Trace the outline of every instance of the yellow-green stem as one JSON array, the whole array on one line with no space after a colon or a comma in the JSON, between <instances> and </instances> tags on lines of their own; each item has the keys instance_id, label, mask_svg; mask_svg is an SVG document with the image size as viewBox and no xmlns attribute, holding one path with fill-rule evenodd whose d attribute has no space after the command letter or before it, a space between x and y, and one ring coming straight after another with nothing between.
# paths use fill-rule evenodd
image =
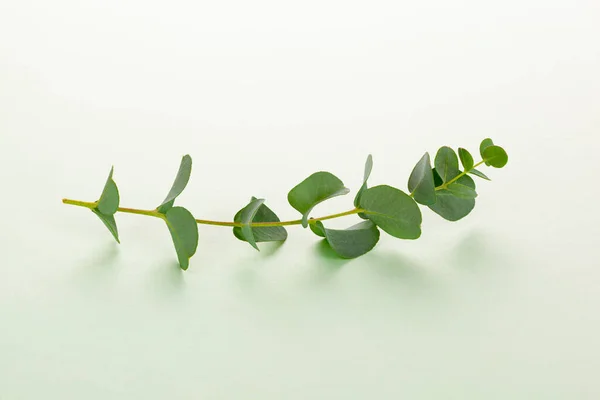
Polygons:
<instances>
[{"instance_id":1,"label":"yellow-green stem","mask_svg":"<svg viewBox=\"0 0 600 400\"><path fill-rule=\"evenodd\" d=\"M143 210L130 208L118 207L117 212L151 216L165 219L164 215L155 210ZM281 226L300 225L303 221L300 219L295 220L276 222L258 222L249 224L252 227L272 227ZM359 213L366 211L360 208L356 208L351 210L322 217L309 219L309 223L313 223L317 221L322 221ZM215 221L211 220L195 219L198 224L219 226L236 227L242 227L243 224L235 222ZM64 199L61 201L65 204L88 208L92 209L97 207L97 202L88 202L68 199Z\"/></svg>"},{"instance_id":2,"label":"yellow-green stem","mask_svg":"<svg viewBox=\"0 0 600 400\"><path fill-rule=\"evenodd\" d=\"M473 166L473 168L464 171L452 179L445 183L435 188L436 191L445 189L451 184L455 182L463 176L467 174L471 171L485 162L484 160L483 160Z\"/></svg>"}]
</instances>

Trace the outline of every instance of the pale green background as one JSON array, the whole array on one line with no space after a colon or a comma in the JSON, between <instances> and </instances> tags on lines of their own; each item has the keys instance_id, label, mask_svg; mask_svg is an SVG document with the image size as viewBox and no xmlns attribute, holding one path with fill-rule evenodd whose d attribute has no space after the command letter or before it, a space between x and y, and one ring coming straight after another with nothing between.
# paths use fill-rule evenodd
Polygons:
<instances>
[{"instance_id":1,"label":"pale green background","mask_svg":"<svg viewBox=\"0 0 600 400\"><path fill-rule=\"evenodd\" d=\"M409 2L273 2L0 1L0 167L2 213L0 236L0 400L19 399L600 399L600 290L598 156L600 117L600 9L597 1ZM354 191L316 208L315 215L347 210L360 184L365 156L372 152L375 163L371 184L387 183L405 189L409 172L424 152L446 145L476 150L480 140L489 135L508 150L511 159L505 170L485 170L494 182L480 182L476 211L458 223L448 223L424 208L423 236L417 241L400 241L385 235L372 253L348 263L331 257L311 232L292 226L289 239L282 247L263 245L260 253L234 238L229 228L200 227L200 247L187 272L179 271L167 228L158 220L132 215L117 215L123 244L119 247L92 212L60 204L63 197L95 201L113 163L124 206L153 208L165 197L183 153L194 158L193 179L179 201L200 218L230 219L253 195L263 197L284 220L299 217L286 201L287 191L315 170L332 171ZM330 223L341 228L355 223L352 217Z\"/></svg>"}]
</instances>

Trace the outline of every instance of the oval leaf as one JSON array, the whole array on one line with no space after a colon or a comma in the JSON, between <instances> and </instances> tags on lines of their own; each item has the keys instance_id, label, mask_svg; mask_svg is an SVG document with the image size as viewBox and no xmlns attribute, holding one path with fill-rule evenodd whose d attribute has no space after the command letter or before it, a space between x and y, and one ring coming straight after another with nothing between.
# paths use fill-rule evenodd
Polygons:
<instances>
[{"instance_id":1,"label":"oval leaf","mask_svg":"<svg viewBox=\"0 0 600 400\"><path fill-rule=\"evenodd\" d=\"M483 153L483 158L487 166L488 165L497 168L502 168L507 164L508 158L506 151L502 147L493 145L486 148Z\"/></svg>"},{"instance_id":2,"label":"oval leaf","mask_svg":"<svg viewBox=\"0 0 600 400\"><path fill-rule=\"evenodd\" d=\"M369 178L373 167L373 163L372 156L373 155L369 154L365 163L363 182L362 186L361 187L357 193L354 200L354 206L357 207L359 206L360 197L362 194L362 192L368 188L367 183L367 182Z\"/></svg>"},{"instance_id":3,"label":"oval leaf","mask_svg":"<svg viewBox=\"0 0 600 400\"><path fill-rule=\"evenodd\" d=\"M104 224L108 229L113 236L116 241L120 244L119 236L117 227L116 222L113 215L106 215L100 212L99 210L95 209L91 209L92 212L97 215Z\"/></svg>"},{"instance_id":4,"label":"oval leaf","mask_svg":"<svg viewBox=\"0 0 600 400\"><path fill-rule=\"evenodd\" d=\"M356 258L372 250L379 240L380 233L375 224L371 220L363 221L344 230L330 229L325 228L320 220L310 226L315 225L319 230L323 232L328 243L337 255L343 258Z\"/></svg>"},{"instance_id":5,"label":"oval leaf","mask_svg":"<svg viewBox=\"0 0 600 400\"><path fill-rule=\"evenodd\" d=\"M165 213L173 206L175 200L183 191L187 185L189 181L191 173L192 163L192 158L188 155L186 155L182 158L179 169L174 182L168 194L164 200L157 208L158 212Z\"/></svg>"},{"instance_id":6,"label":"oval leaf","mask_svg":"<svg viewBox=\"0 0 600 400\"><path fill-rule=\"evenodd\" d=\"M318 204L328 199L349 193L349 189L345 187L342 181L331 173L321 171L311 175L291 190L288 194L288 200L291 206L303 214L302 221L302 226L306 228L308 225L308 217L311 210Z\"/></svg>"},{"instance_id":7,"label":"oval leaf","mask_svg":"<svg viewBox=\"0 0 600 400\"><path fill-rule=\"evenodd\" d=\"M436 198L434 182L429 153L426 153L415 166L409 178L408 184L408 188L416 201L427 206L436 202Z\"/></svg>"},{"instance_id":8,"label":"oval leaf","mask_svg":"<svg viewBox=\"0 0 600 400\"><path fill-rule=\"evenodd\" d=\"M120 200L119 196L119 192L116 184L113 179L113 175L114 167L112 167L100 198L97 203L97 209L103 214L109 216L115 214L118 209Z\"/></svg>"},{"instance_id":9,"label":"oval leaf","mask_svg":"<svg viewBox=\"0 0 600 400\"><path fill-rule=\"evenodd\" d=\"M468 150L467 150L463 148L459 148L458 151L459 157L463 166L465 171L470 171L474 166L474 161L473 157Z\"/></svg>"},{"instance_id":10,"label":"oval leaf","mask_svg":"<svg viewBox=\"0 0 600 400\"><path fill-rule=\"evenodd\" d=\"M451 221L456 221L462 219L472 211L475 205L475 198L460 198L455 196L448 190L436 190L437 199L436 203L429 206L430 209L445 219ZM466 175L458 179L456 183L463 185L475 190L475 184L472 178ZM434 179L442 179L437 177L437 173L434 169Z\"/></svg>"},{"instance_id":11,"label":"oval leaf","mask_svg":"<svg viewBox=\"0 0 600 400\"><path fill-rule=\"evenodd\" d=\"M484 150L488 147L494 145L494 144L492 140L493 139L487 138L483 140L480 145L480 154L482 158L485 158L483 152L484 154Z\"/></svg>"},{"instance_id":12,"label":"oval leaf","mask_svg":"<svg viewBox=\"0 0 600 400\"><path fill-rule=\"evenodd\" d=\"M473 175L477 176L483 179L490 181L491 179L485 175L485 174L480 171L476 169L473 169L468 172L469 173Z\"/></svg>"},{"instance_id":13,"label":"oval leaf","mask_svg":"<svg viewBox=\"0 0 600 400\"><path fill-rule=\"evenodd\" d=\"M447 190L453 195L460 198L464 198L469 199L478 197L476 191L472 188L468 186L462 184L457 181L447 186Z\"/></svg>"},{"instance_id":14,"label":"oval leaf","mask_svg":"<svg viewBox=\"0 0 600 400\"><path fill-rule=\"evenodd\" d=\"M438 150L435 159L435 167L440 177L442 178L443 182L447 182L458 175L460 173L459 168L458 158L454 150L450 147L444 146Z\"/></svg>"},{"instance_id":15,"label":"oval leaf","mask_svg":"<svg viewBox=\"0 0 600 400\"><path fill-rule=\"evenodd\" d=\"M251 227L252 234L256 243L260 242L281 241L285 241L287 238L287 232L285 228L281 226L277 226L275 227ZM261 204L251 222L280 222L280 220L274 212L264 204ZM240 240L249 242L242 231L242 227L234 227L233 230L234 235ZM234 222L242 222L242 213L246 208L242 208L234 217ZM257 200L254 196L251 201Z\"/></svg>"},{"instance_id":16,"label":"oval leaf","mask_svg":"<svg viewBox=\"0 0 600 400\"><path fill-rule=\"evenodd\" d=\"M360 206L371 221L383 230L392 236L404 239L417 239L421 234L421 228L422 216L419 208L416 202L408 195L399 189L384 185L380 185L365 190L361 198Z\"/></svg>"},{"instance_id":17,"label":"oval leaf","mask_svg":"<svg viewBox=\"0 0 600 400\"><path fill-rule=\"evenodd\" d=\"M198 243L198 229L196 221L192 214L186 209L182 207L172 207L167 211L165 219L171 235L177 254L180 266L185 271L189 265L189 259L195 254Z\"/></svg>"}]
</instances>

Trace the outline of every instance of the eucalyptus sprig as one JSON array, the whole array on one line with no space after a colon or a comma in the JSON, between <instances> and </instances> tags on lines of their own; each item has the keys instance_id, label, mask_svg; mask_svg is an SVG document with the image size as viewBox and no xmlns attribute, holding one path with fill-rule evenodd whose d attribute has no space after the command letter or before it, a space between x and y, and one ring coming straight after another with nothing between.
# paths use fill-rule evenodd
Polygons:
<instances>
[{"instance_id":1,"label":"eucalyptus sprig","mask_svg":"<svg viewBox=\"0 0 600 400\"><path fill-rule=\"evenodd\" d=\"M258 242L285 241L288 235L285 226L298 225L307 228L324 239L341 258L355 258L369 252L379 241L380 229L394 237L402 239L416 239L420 237L422 218L419 204L426 206L446 220L455 221L463 218L473 210L477 195L475 182L470 175L489 180L487 176L476 168L482 165L501 168L507 164L508 156L503 148L495 145L488 137L480 143L481 162L475 163L472 155L464 148L458 148L458 155L452 148L444 146L438 150L432 166L429 154L425 153L415 166L408 180L408 192L386 185L367 187L373 166L372 155L367 156L362 185L354 199L354 208L347 211L316 218L309 217L313 209L318 204L334 197L345 195L350 192L339 178L329 172L321 171L314 173L290 190L287 202L303 216L298 220L283 221L266 205L264 199L252 197L247 205L238 211L231 222L196 219L186 208L173 205L188 184L192 168L192 159L188 154L183 157L173 185L164 200L154 210L147 210L119 207L120 197L118 188L114 180L112 167L99 200L92 202L64 199L62 203L88 208L101 219L116 241L120 243L119 235L114 214L120 212L156 217L164 221L171 235L180 266L184 271L189 267L189 259L196 253L199 237L197 224L233 227L234 236L259 250ZM344 229L327 228L323 222L327 220L357 214L363 221Z\"/></svg>"}]
</instances>

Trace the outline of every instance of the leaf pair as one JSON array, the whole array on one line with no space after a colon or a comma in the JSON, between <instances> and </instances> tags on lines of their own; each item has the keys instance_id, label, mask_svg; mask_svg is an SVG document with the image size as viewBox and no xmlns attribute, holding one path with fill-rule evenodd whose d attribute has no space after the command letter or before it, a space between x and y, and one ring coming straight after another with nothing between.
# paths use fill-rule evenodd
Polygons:
<instances>
[{"instance_id":1,"label":"leaf pair","mask_svg":"<svg viewBox=\"0 0 600 400\"><path fill-rule=\"evenodd\" d=\"M341 180L329 172L320 171L311 175L291 190L288 194L288 200L291 206L302 214L302 227L309 226L314 233L325 239L333 250L342 258L354 258L364 254L372 249L378 241L380 234L375 224L370 221L364 221L344 230L326 228L321 221L309 221L308 217L313 208L320 203L334 197L348 194L350 190L346 188ZM372 158L369 154L365 166L363 183L354 200L354 204L357 208L361 198L367 189L367 181L371 173L373 164ZM362 214L360 217L367 218Z\"/></svg>"},{"instance_id":2,"label":"leaf pair","mask_svg":"<svg viewBox=\"0 0 600 400\"><path fill-rule=\"evenodd\" d=\"M233 227L233 234L239 239L248 243L258 251L257 242L281 241L285 241L288 235L286 230L283 226L252 227L251 223L265 223L280 222L280 220L274 212L264 204L264 199L259 199L252 197L250 203L235 214L234 218L234 222L243 224L243 227Z\"/></svg>"},{"instance_id":3,"label":"leaf pair","mask_svg":"<svg viewBox=\"0 0 600 400\"><path fill-rule=\"evenodd\" d=\"M490 180L484 173L476 169L475 170L475 166L473 157L469 151L463 148L459 148L458 153L459 157L465 171L470 174L474 175L486 180Z\"/></svg>"},{"instance_id":4,"label":"leaf pair","mask_svg":"<svg viewBox=\"0 0 600 400\"><path fill-rule=\"evenodd\" d=\"M461 219L468 215L475 207L476 187L475 183L471 177L467 175L463 175L445 189L436 190L436 202L428 207L443 218L450 221L456 221ZM432 170L436 187L440 187L444 183L436 169Z\"/></svg>"},{"instance_id":5,"label":"leaf pair","mask_svg":"<svg viewBox=\"0 0 600 400\"><path fill-rule=\"evenodd\" d=\"M112 167L102 193L94 208L90 210L99 217L118 243L120 242L118 230L114 216L118 209L120 200L118 188L113 178L114 167Z\"/></svg>"},{"instance_id":6,"label":"leaf pair","mask_svg":"<svg viewBox=\"0 0 600 400\"><path fill-rule=\"evenodd\" d=\"M430 209L445 219L455 221L463 218L471 212L475 205L475 199L477 196L475 189L475 184L471 178L466 175L462 175L457 179L459 175L463 174L459 167L459 157L452 148L445 146L438 150L432 171L436 201L432 204L427 204ZM472 169L474 165L473 158L467 150L463 149L459 151L462 164L465 169L468 167Z\"/></svg>"},{"instance_id":7,"label":"leaf pair","mask_svg":"<svg viewBox=\"0 0 600 400\"><path fill-rule=\"evenodd\" d=\"M168 194L161 204L155 209L166 223L172 238L177 255L180 267L185 271L189 265L189 260L196 252L199 238L198 233L198 227L194 217L185 207L174 207L174 203L177 197L183 192L189 181L191 173L192 161L190 155L185 155L182 159L179 169L173 184Z\"/></svg>"},{"instance_id":8,"label":"leaf pair","mask_svg":"<svg viewBox=\"0 0 600 400\"><path fill-rule=\"evenodd\" d=\"M508 161L508 157L506 151L502 147L494 145L493 140L488 138L484 139L480 145L480 154L486 165L491 166L497 168L502 168L506 165Z\"/></svg>"},{"instance_id":9,"label":"leaf pair","mask_svg":"<svg viewBox=\"0 0 600 400\"><path fill-rule=\"evenodd\" d=\"M310 225L312 231L316 234L325 238L334 251L343 258L353 258L364 254L372 249L378 241L380 236L378 227L394 237L406 239L415 239L420 236L422 219L420 211L416 203L410 196L398 189L385 185L381 185L369 188L367 183L373 168L372 156L368 155L365 165L363 183L354 200L354 206L363 210L359 215L367 220L343 230L326 228L321 221L308 221L308 216L313 207L323 201L336 196L347 194L349 191L339 179L329 172L318 172L310 176L290 191L288 198L290 205L303 214L302 225L306 226Z\"/></svg>"}]
</instances>

